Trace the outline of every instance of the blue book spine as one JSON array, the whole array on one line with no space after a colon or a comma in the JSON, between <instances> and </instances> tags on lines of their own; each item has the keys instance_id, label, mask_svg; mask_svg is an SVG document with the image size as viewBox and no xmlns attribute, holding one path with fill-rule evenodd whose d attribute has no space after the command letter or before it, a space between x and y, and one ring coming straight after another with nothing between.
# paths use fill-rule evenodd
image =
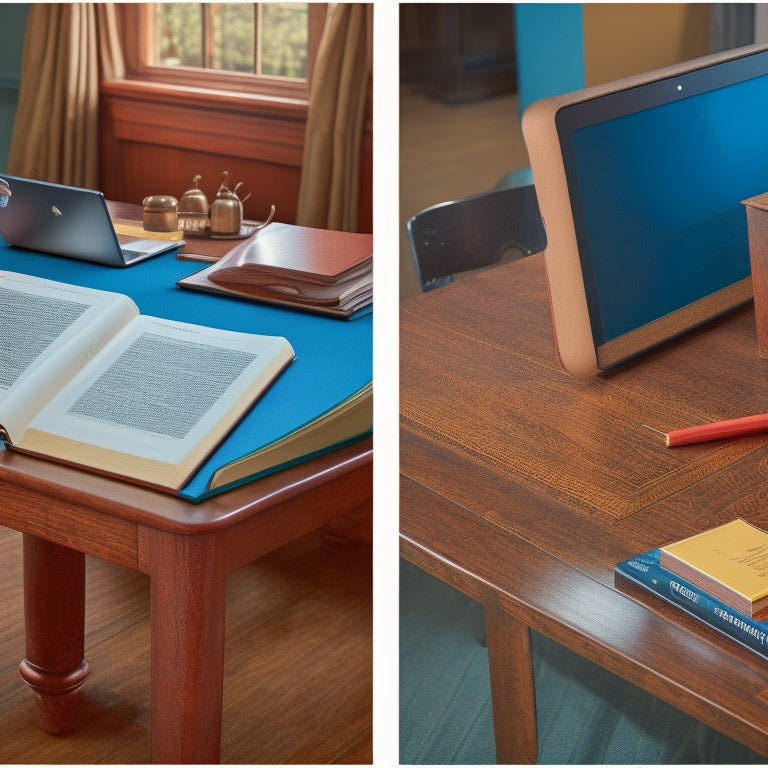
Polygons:
<instances>
[{"instance_id":1,"label":"blue book spine","mask_svg":"<svg viewBox=\"0 0 768 768\"><path fill-rule=\"evenodd\" d=\"M759 621L733 609L687 581L677 576L659 565L659 550L655 549L620 563L615 568L616 572L656 594L761 656L768 659L768 621Z\"/></svg>"}]
</instances>

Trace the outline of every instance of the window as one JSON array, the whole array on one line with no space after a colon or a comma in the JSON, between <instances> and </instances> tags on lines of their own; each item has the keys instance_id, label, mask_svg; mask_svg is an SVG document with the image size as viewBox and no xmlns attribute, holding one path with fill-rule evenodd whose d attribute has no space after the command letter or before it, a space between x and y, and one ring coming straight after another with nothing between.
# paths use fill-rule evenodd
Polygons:
<instances>
[{"instance_id":1,"label":"window","mask_svg":"<svg viewBox=\"0 0 768 768\"><path fill-rule=\"evenodd\" d=\"M155 5L155 38L153 42L154 63L166 67L182 66L302 79L306 79L307 59L307 19L308 9L306 3L269 3L253 4L241 3L164 3Z\"/></svg>"},{"instance_id":2,"label":"window","mask_svg":"<svg viewBox=\"0 0 768 768\"><path fill-rule=\"evenodd\" d=\"M244 2L204 3L171 2L123 5L123 44L129 76L137 79L195 88L236 91L267 96L307 99L308 83L324 22L327 5L323 3L248 3Z\"/></svg>"}]
</instances>

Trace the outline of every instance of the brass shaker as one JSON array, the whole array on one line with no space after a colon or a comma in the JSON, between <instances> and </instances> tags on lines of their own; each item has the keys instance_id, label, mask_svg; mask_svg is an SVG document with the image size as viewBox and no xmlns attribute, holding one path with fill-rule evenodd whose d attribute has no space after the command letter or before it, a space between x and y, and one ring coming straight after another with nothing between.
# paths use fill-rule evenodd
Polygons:
<instances>
[{"instance_id":1,"label":"brass shaker","mask_svg":"<svg viewBox=\"0 0 768 768\"><path fill-rule=\"evenodd\" d=\"M201 175L198 174L193 177L193 188L188 189L182 196L180 201L179 208L180 212L187 213L196 213L207 214L209 206L208 200L204 192L198 188L198 182L202 179Z\"/></svg>"},{"instance_id":2,"label":"brass shaker","mask_svg":"<svg viewBox=\"0 0 768 768\"><path fill-rule=\"evenodd\" d=\"M234 191L229 189L226 180L229 173L225 172L225 179L218 190L216 198L212 204L210 210L211 231L216 234L224 234L231 235L240 233L243 216L242 203L239 198L236 191L240 184L238 184Z\"/></svg>"}]
</instances>

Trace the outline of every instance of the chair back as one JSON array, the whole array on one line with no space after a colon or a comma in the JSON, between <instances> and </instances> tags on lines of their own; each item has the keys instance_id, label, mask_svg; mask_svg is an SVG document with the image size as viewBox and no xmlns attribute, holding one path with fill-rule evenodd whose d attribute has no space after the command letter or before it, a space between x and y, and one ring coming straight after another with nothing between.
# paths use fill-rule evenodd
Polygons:
<instances>
[{"instance_id":1,"label":"chair back","mask_svg":"<svg viewBox=\"0 0 768 768\"><path fill-rule=\"evenodd\" d=\"M533 184L492 190L430 207L414 215L407 223L408 238L422 290L427 291L450 282L454 274L497 264L505 253L514 249L523 256L542 251L547 243Z\"/></svg>"}]
</instances>

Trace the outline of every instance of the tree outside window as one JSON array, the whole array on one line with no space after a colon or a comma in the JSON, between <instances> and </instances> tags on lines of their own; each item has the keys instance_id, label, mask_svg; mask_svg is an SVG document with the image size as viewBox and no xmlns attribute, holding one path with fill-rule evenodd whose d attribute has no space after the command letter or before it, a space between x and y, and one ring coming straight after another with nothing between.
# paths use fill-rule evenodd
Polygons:
<instances>
[{"instance_id":1,"label":"tree outside window","mask_svg":"<svg viewBox=\"0 0 768 768\"><path fill-rule=\"evenodd\" d=\"M237 3L163 3L155 5L155 17L154 64L164 67L192 67L305 80L307 75L308 24L308 5L304 3L269 3L253 4Z\"/></svg>"}]
</instances>

